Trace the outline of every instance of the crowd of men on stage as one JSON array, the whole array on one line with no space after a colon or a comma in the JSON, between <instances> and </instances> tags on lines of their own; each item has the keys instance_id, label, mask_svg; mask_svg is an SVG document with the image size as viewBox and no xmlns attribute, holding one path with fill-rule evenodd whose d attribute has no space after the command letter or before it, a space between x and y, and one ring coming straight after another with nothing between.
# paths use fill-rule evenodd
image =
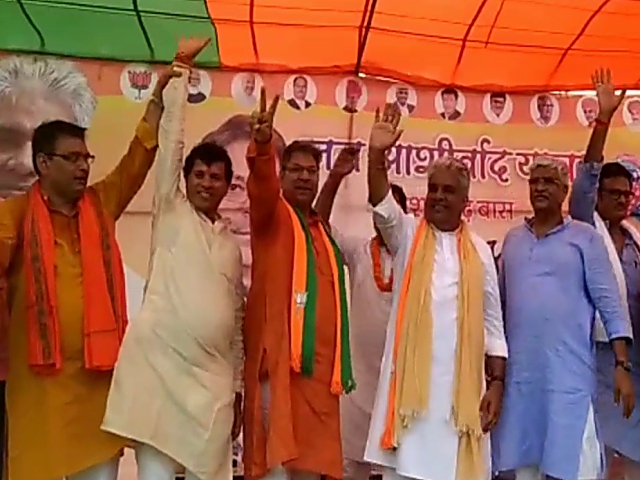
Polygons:
<instances>
[{"instance_id":1,"label":"crowd of men on stage","mask_svg":"<svg viewBox=\"0 0 640 480\"><path fill-rule=\"evenodd\" d=\"M181 42L174 64L162 74L127 151L115 169L101 181L87 185L92 157L85 142L85 128L60 120L43 123L32 136L33 162L38 179L28 192L0 202L0 274L7 282L9 313L9 369L6 388L8 420L8 475L10 480L116 480L123 447L135 449L139 480L172 480L181 465L188 480L230 480L232 441L243 431L244 473L248 479L319 480L324 477L366 480L375 465L387 480L485 480L497 473L511 473L518 480L593 480L603 478L614 455L623 458L627 479L640 479L640 415L634 408L640 377L631 367L640 356L631 339L640 326L640 225L626 215L632 195L632 175L620 164L602 162L609 124L625 94L615 92L609 71L598 70L592 77L600 107L587 151L571 189L566 164L540 156L530 168L529 193L533 215L507 232L497 270L490 247L462 219L470 188L469 169L459 160L441 157L430 166L423 219L407 214L405 193L387 177L387 154L401 136L401 112L392 104L377 112L368 143L367 180L375 234L371 239L347 236L330 223L331 210L342 181L353 171L360 152L350 147L342 150L321 189L319 183L321 152L311 143L293 140L279 157L272 143L278 96L268 102L264 88L251 119L251 140L247 153L253 265L249 292L244 290L241 252L226 222L216 211L230 186L234 168L226 149L214 143L200 143L184 156L184 121L189 67L208 41L192 39ZM114 226L156 163L148 280L141 310L129 325L122 263ZM561 208L570 190L568 217Z\"/></svg>"}]
</instances>

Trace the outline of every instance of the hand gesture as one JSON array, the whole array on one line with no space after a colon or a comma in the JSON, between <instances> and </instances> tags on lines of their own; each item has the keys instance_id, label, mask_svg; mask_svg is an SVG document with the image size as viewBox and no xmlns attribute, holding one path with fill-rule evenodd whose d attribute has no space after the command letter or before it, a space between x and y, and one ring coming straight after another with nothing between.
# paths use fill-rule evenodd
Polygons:
<instances>
[{"instance_id":1,"label":"hand gesture","mask_svg":"<svg viewBox=\"0 0 640 480\"><path fill-rule=\"evenodd\" d=\"M493 429L498 422L501 411L504 386L502 382L494 381L489 384L489 385L481 401L480 409L481 423L483 431L486 433Z\"/></svg>"},{"instance_id":2,"label":"hand gesture","mask_svg":"<svg viewBox=\"0 0 640 480\"><path fill-rule=\"evenodd\" d=\"M174 63L183 64L188 66L192 66L196 57L211 41L211 37L193 37L188 39L183 38L179 41L177 50L174 59Z\"/></svg>"},{"instance_id":3,"label":"hand gesture","mask_svg":"<svg viewBox=\"0 0 640 480\"><path fill-rule=\"evenodd\" d=\"M622 90L620 94L616 95L612 80L611 71L600 68L593 73L591 79L596 91L599 107L600 115L609 121L622 102L625 96L626 90Z\"/></svg>"},{"instance_id":4,"label":"hand gesture","mask_svg":"<svg viewBox=\"0 0 640 480\"><path fill-rule=\"evenodd\" d=\"M393 147L404 131L398 129L401 117L401 113L396 104L386 104L384 112L381 119L379 109L376 109L374 125L371 130L369 142L369 149L381 151L385 151Z\"/></svg>"},{"instance_id":5,"label":"hand gesture","mask_svg":"<svg viewBox=\"0 0 640 480\"><path fill-rule=\"evenodd\" d=\"M262 87L260 93L259 109L251 114L251 124L252 138L256 144L267 144L271 142L273 129L273 123L280 97L277 94L273 99L268 109L267 108L266 91L264 87Z\"/></svg>"},{"instance_id":6,"label":"hand gesture","mask_svg":"<svg viewBox=\"0 0 640 480\"><path fill-rule=\"evenodd\" d=\"M335 175L341 178L348 176L355 168L358 162L360 150L353 146L347 146L340 151L334 163L330 172L331 175Z\"/></svg>"},{"instance_id":7,"label":"hand gesture","mask_svg":"<svg viewBox=\"0 0 640 480\"><path fill-rule=\"evenodd\" d=\"M622 368L617 367L614 371L614 401L616 405L619 405L622 400L623 412L623 418L629 418L633 412L635 405L635 395L630 373Z\"/></svg>"}]
</instances>

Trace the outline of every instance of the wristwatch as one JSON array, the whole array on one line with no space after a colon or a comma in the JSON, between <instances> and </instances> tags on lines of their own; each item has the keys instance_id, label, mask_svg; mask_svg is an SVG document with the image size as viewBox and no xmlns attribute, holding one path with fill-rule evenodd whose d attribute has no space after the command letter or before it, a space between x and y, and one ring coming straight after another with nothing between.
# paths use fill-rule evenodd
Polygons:
<instances>
[{"instance_id":1,"label":"wristwatch","mask_svg":"<svg viewBox=\"0 0 640 480\"><path fill-rule=\"evenodd\" d=\"M630 373L632 370L632 366L631 362L627 361L620 360L616 360L615 363L615 368L621 368L626 371Z\"/></svg>"}]
</instances>

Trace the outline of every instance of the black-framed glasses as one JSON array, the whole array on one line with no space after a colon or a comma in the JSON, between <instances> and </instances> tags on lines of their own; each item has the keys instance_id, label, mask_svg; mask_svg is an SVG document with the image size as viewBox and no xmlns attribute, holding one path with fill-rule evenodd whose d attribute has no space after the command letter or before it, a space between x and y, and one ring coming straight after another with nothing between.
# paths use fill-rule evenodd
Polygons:
<instances>
[{"instance_id":1,"label":"black-framed glasses","mask_svg":"<svg viewBox=\"0 0 640 480\"><path fill-rule=\"evenodd\" d=\"M75 165L79 164L81 162L85 162L89 165L92 165L95 160L95 156L91 154L85 153L73 153L65 154L49 153L44 154L49 157L55 158L59 158L68 163Z\"/></svg>"}]
</instances>

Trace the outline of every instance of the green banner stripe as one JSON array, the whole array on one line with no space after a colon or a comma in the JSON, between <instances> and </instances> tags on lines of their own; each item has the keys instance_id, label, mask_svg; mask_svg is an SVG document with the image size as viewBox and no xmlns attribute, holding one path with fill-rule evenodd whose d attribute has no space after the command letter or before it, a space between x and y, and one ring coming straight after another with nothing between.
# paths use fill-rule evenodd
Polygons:
<instances>
[{"instance_id":1,"label":"green banner stripe","mask_svg":"<svg viewBox=\"0 0 640 480\"><path fill-rule=\"evenodd\" d=\"M22 5L14 0L0 0L0 16L4 21L4 30L0 38L0 49L4 50L87 58L149 63L156 62L170 62L173 58L180 37L201 36L212 36L212 42L198 58L198 65L205 67L219 67L220 59L216 30L208 14L204 0L139 0L137 12L131 0L71 0L67 1L51 0L23 0Z\"/></svg>"}]
</instances>

